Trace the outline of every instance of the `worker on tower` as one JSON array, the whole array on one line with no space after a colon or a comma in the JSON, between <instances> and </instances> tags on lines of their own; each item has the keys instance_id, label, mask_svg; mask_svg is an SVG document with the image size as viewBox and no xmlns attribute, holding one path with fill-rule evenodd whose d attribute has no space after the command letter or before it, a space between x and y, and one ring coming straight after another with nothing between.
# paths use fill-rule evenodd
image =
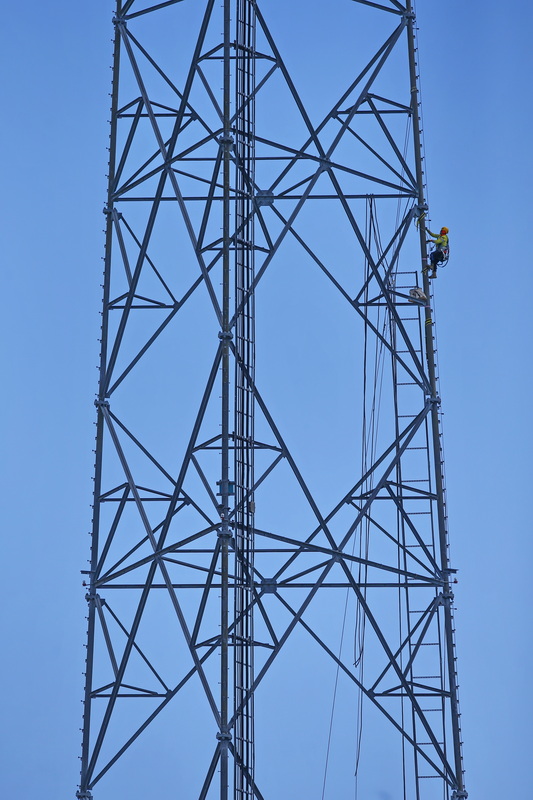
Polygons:
<instances>
[{"instance_id":1,"label":"worker on tower","mask_svg":"<svg viewBox=\"0 0 533 800\"><path fill-rule=\"evenodd\" d=\"M431 243L435 246L430 255L430 262L433 273L428 275L429 278L437 278L437 264L448 261L449 253L449 240L448 235L449 229L446 227L442 227L439 234L433 233L427 229L427 233L433 238L427 240L427 243Z\"/></svg>"}]
</instances>

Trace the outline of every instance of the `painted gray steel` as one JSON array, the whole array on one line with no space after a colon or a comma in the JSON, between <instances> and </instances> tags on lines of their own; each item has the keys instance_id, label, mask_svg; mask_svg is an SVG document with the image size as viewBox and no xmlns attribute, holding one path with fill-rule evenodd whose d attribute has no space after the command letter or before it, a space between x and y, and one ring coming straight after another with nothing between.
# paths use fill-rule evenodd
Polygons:
<instances>
[{"instance_id":1,"label":"painted gray steel","mask_svg":"<svg viewBox=\"0 0 533 800\"><path fill-rule=\"evenodd\" d=\"M315 731L300 730L310 756L289 763L302 776L324 757L323 779L312 778L323 799L336 769L333 794L343 796L342 768L369 793L381 756L399 798L465 798L453 620L453 569L450 564L431 282L427 276L426 204L420 124L415 18L410 2L337 2L329 10L346 27L360 20L380 41L354 71L326 90L337 98L317 124L314 97L304 102L269 25L270 4L247 0L145 2L118 0L116 9L100 369L98 395L93 526L88 589L87 660L79 799L105 786L130 753L164 784L166 772L151 761L174 730L178 749L190 737L198 757L171 770L164 796L245 800L281 797L276 741L297 728L293 711L271 712L278 696L295 694L308 683L307 647L317 653L312 669L334 682L304 699L300 708L317 704ZM299 361L295 348L311 291L297 273L303 266L323 281L324 295L313 307L323 316L312 328L315 350L302 335L303 369L321 383L318 352L341 316L346 334L335 350L346 354L342 388L319 386L322 421L298 440L291 396L299 388L278 378L284 360ZM335 430L336 398L357 384L361 391L331 460L317 448L320 430ZM289 294L295 307L286 314L287 336L281 361L275 359L274 308L282 309ZM338 715L354 737L352 761L334 739ZM175 705L181 709L170 728L156 728ZM156 729L159 738L143 756L142 743ZM261 323L257 309L263 290L267 311ZM420 285L427 300L412 298L411 288ZM302 389L300 411L314 399ZM325 713L334 686L329 732Z\"/></svg>"}]
</instances>

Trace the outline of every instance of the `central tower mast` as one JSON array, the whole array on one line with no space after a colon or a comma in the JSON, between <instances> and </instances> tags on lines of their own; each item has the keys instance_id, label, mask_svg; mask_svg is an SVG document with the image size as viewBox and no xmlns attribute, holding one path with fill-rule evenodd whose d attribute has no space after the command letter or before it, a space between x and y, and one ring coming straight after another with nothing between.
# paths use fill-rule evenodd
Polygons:
<instances>
[{"instance_id":1,"label":"central tower mast","mask_svg":"<svg viewBox=\"0 0 533 800\"><path fill-rule=\"evenodd\" d=\"M320 8L294 0L289 18L283 4L246 0L118 1L116 10L103 311L91 561L88 573L88 630L80 798L135 795L176 793L192 800L259 800L291 796L344 797L356 784L363 796L384 792L411 800L459 800L466 797L463 779L449 554L432 302L426 267L426 206L420 133L414 13L411 2L336 0L320 19ZM338 42L326 29L335 20Z\"/></svg>"}]
</instances>

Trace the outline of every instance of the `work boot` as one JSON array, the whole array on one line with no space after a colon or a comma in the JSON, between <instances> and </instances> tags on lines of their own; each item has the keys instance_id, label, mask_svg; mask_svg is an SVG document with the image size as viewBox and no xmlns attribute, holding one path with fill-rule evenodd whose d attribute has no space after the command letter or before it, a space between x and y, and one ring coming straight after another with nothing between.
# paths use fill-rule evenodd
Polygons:
<instances>
[{"instance_id":1,"label":"work boot","mask_svg":"<svg viewBox=\"0 0 533 800\"><path fill-rule=\"evenodd\" d=\"M437 274L436 269L433 273L428 275L428 278L432 279L437 277Z\"/></svg>"}]
</instances>

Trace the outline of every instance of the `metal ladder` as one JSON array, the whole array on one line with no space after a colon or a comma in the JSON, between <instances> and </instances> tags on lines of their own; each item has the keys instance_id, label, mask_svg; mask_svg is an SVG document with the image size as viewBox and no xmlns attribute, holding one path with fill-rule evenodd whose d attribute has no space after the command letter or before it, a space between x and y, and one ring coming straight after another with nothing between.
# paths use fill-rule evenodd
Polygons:
<instances>
[{"instance_id":1,"label":"metal ladder","mask_svg":"<svg viewBox=\"0 0 533 800\"><path fill-rule=\"evenodd\" d=\"M414 630L418 623L422 623L427 612L426 608L411 608L409 604L409 593L405 592L405 611L403 636L410 639L403 661L408 665L406 678L419 702L421 710L428 719L434 714L440 714L442 719L441 725L431 717L431 728L440 731L437 742L439 747L445 748L445 712L444 701L438 697L430 697L431 692L422 690L422 686L436 687L441 691L445 691L445 672L441 642L439 614L435 613L417 652L417 634ZM430 444L430 433L427 420L424 428L406 449L409 458L416 466L409 465L409 473L405 473L402 462L398 465L397 474L398 491L403 497L403 506L410 487L421 490L420 498L417 502L421 510L409 511L409 517L414 517L415 527L422 536L423 544L412 540L404 520L399 519L399 533L406 551L418 551L426 549L438 564L438 548L434 504L429 495L433 495ZM407 304L398 306L399 317L413 345L417 356L422 360L424 356L424 319L419 304ZM414 749L415 800L423 800L432 796L429 783L439 777ZM409 377L402 381L394 369L394 388L398 419L408 421L416 416L410 407L409 394L417 384ZM413 739L420 747L433 746L419 717L413 709L411 722ZM415 270L395 273L399 281L394 288L404 294L408 294L410 289L418 285L418 274ZM417 655L423 649L424 674L419 674ZM407 570L409 561L404 552L403 568ZM402 355L408 352L399 347L397 352Z\"/></svg>"},{"instance_id":2,"label":"metal ladder","mask_svg":"<svg viewBox=\"0 0 533 800\"><path fill-rule=\"evenodd\" d=\"M254 296L252 292L236 319L235 332L236 361L235 382L235 424L234 443L235 465L235 506L234 525L235 561L234 692L235 710L240 709L236 716L234 733L235 751L234 782L235 800L253 800L255 794L253 788L255 754L254 747L254 698L250 693L254 678L253 566L254 562L254 499L252 490L254 483L254 395L249 380L254 381L255 349L255 327ZM254 100L255 72L254 54L255 48L255 13L251 0L237 0L236 74L237 78L235 130L236 175L235 228L235 304L238 309L248 296L254 280L253 178L254 174Z\"/></svg>"}]
</instances>

